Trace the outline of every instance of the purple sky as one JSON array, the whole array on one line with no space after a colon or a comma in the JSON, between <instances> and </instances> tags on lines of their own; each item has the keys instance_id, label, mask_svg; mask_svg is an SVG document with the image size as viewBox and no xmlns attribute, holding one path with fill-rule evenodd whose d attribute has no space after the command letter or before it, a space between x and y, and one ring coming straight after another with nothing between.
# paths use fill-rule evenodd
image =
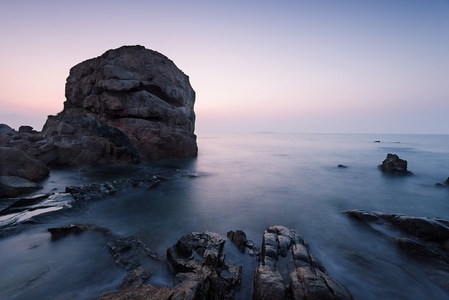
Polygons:
<instances>
[{"instance_id":1,"label":"purple sky","mask_svg":"<svg viewBox=\"0 0 449 300\"><path fill-rule=\"evenodd\" d=\"M189 77L196 94L197 132L240 131L317 132L338 133L449 133L449 0L399 0L229 1L25 1L17 0L0 3L1 46L0 51L0 123L6 123L15 128L26 124L40 130L47 116L62 111L65 81L72 66L84 60L101 55L107 50L121 46L138 44L160 52L172 59Z\"/></svg>"}]
</instances>

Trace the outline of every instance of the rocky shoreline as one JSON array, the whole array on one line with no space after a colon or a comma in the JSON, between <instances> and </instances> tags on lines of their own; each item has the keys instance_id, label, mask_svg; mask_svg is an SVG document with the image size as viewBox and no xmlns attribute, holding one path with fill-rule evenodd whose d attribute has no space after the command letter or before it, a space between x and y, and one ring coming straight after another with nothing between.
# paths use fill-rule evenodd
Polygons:
<instances>
[{"instance_id":1,"label":"rocky shoreline","mask_svg":"<svg viewBox=\"0 0 449 300\"><path fill-rule=\"evenodd\" d=\"M248 239L244 231L240 230L230 231L225 236L218 233L208 232L190 232L180 237L174 245L167 249L165 258L160 256L140 241L138 236L118 236L108 229L100 227L95 224L69 224L47 229L55 243L69 235L78 235L88 231L100 232L106 239L105 249L108 249L115 264L121 268L126 269L127 273L115 290L102 295L99 299L233 299L242 287L242 269L245 262L230 264L226 262L225 243L232 243L236 250L245 254L243 260L256 260L258 265L255 269L252 285L252 299L353 299L349 290L327 274L325 266L311 253L308 244L296 230L279 225L268 227L262 235L262 241L259 245ZM449 220L432 218L407 216L400 214L346 210L345 214L352 219L367 225L366 229L376 231L391 241L392 247L396 247L417 264L430 279L449 293ZM56 206L63 210L84 207L91 201L106 198L135 189L157 189L159 185L176 176L195 178L192 174L171 170L170 172L116 180L102 183L67 187L65 193L42 194L13 200L9 199L9 205L0 212L0 218L6 214L18 213L22 210L30 210L43 209ZM172 269L173 284L168 286L155 286L149 283L152 275L161 267ZM9 224L2 224L1 232L3 237L11 234L15 234L32 226L34 222L25 222L21 224L17 219ZM47 217L54 213L59 214L60 210L44 212Z\"/></svg>"},{"instance_id":2,"label":"rocky shoreline","mask_svg":"<svg viewBox=\"0 0 449 300\"><path fill-rule=\"evenodd\" d=\"M55 116L49 116L41 132L29 126L21 126L17 131L5 124L0 124L0 238L17 234L39 224L46 224L45 219L74 210L87 208L90 201L125 193L133 189L152 190L176 177L196 178L196 175L172 169L165 169L99 183L67 186L64 191L33 194L41 188L39 181L49 176L51 167L109 164L129 164L164 159L197 156L194 107L195 95L188 78L173 62L163 55L140 46L124 46L78 64L71 69L66 85L66 98L63 111ZM207 231L184 233L173 246L167 248L165 257L161 257L136 236L121 236L96 224L67 224L47 229L54 243L71 235L79 235L89 231L100 232L107 241L105 247L111 254L113 263L127 271L115 290L100 296L99 300L118 299L233 299L242 287L242 271L246 261L256 262L251 284L252 299L353 299L349 290L328 274L325 267L311 252L308 244L296 230L280 225L269 226L262 234L262 241L260 245L248 239L244 230L229 230L226 235ZM418 265L429 278L449 294L449 220L356 210L346 210L344 214L383 236ZM378 169L393 176L412 175L405 160L389 152ZM152 276L160 266L171 269L173 280L172 285L156 286L149 283ZM224 249L227 242L245 256L240 263L227 263ZM437 187L449 187L449 178L443 183L436 183ZM344 173L348 166L339 164L338 168Z\"/></svg>"}]
</instances>

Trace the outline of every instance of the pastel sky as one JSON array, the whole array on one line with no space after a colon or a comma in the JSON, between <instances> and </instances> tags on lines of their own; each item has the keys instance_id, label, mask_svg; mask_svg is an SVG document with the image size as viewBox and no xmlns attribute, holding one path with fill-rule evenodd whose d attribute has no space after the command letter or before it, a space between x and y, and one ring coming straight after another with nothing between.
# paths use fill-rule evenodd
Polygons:
<instances>
[{"instance_id":1,"label":"pastel sky","mask_svg":"<svg viewBox=\"0 0 449 300\"><path fill-rule=\"evenodd\" d=\"M84 60L100 55L109 49L138 44L162 53L174 61L189 77L196 94L197 133L231 131L321 132L332 133L449 133L449 0L403 0L221 1L148 1L88 0L33 1L16 0L0 2L0 123L6 123L15 128L27 124L40 131L47 116L62 111L65 83L71 67Z\"/></svg>"}]
</instances>

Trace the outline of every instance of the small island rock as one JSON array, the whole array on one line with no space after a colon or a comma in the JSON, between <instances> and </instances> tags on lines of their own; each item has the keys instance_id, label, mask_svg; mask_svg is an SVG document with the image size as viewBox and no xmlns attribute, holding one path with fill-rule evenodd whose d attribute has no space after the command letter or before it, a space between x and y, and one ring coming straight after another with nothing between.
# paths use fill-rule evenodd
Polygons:
<instances>
[{"instance_id":1,"label":"small island rock","mask_svg":"<svg viewBox=\"0 0 449 300\"><path fill-rule=\"evenodd\" d=\"M388 153L386 158L379 167L383 172L385 172L395 174L407 174L411 173L407 170L407 161L399 158L398 154L394 154Z\"/></svg>"}]
</instances>

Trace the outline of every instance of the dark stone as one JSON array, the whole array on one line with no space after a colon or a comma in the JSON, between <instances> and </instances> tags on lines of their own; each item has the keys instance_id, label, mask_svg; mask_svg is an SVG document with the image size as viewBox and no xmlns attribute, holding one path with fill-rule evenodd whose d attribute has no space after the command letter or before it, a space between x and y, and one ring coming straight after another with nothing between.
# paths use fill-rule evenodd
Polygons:
<instances>
[{"instance_id":1,"label":"dark stone","mask_svg":"<svg viewBox=\"0 0 449 300\"><path fill-rule=\"evenodd\" d=\"M153 262L155 261L159 261L158 255L141 242L137 236L130 236L116 239L108 243L108 247L110 251L114 258L116 264L125 269L130 271L139 267L144 264L145 261Z\"/></svg>"},{"instance_id":2,"label":"dark stone","mask_svg":"<svg viewBox=\"0 0 449 300\"><path fill-rule=\"evenodd\" d=\"M175 287L188 286L190 290L195 295L208 295L206 299L233 299L235 291L240 288L242 267L228 264L224 260L223 248L226 238L218 234L209 232L197 233L199 232L191 232L181 237L178 242L167 250L167 258L173 269L176 273L175 280Z\"/></svg>"},{"instance_id":3,"label":"dark stone","mask_svg":"<svg viewBox=\"0 0 449 300\"><path fill-rule=\"evenodd\" d=\"M129 253L133 247L127 240L118 240L111 251L118 264L130 271L119 286L117 291L108 293L98 298L102 300L125 299L234 299L236 291L240 289L241 283L242 266L225 263L224 245L226 238L220 234L208 232L191 232L184 235L172 246L167 251L167 258L174 272L173 287L155 287L145 282L151 275L151 270L145 270L127 254L123 264L120 259L122 253ZM253 299L352 299L350 293L336 281L330 277L320 262L312 256L306 243L296 231L282 226L271 226L265 231L260 264L256 270L253 285ZM266 256L272 251L265 248L274 247L279 256ZM256 248L251 241L247 241L247 247ZM237 236L243 236L243 231Z\"/></svg>"},{"instance_id":4,"label":"dark stone","mask_svg":"<svg viewBox=\"0 0 449 300\"><path fill-rule=\"evenodd\" d=\"M262 299L353 299L348 290L328 275L324 267L309 251L308 246L300 235L294 230L289 229L283 226L271 226L264 232L261 253L261 260L259 266L256 268L254 278L254 292L253 299L257 300ZM286 279L282 274L290 274ZM286 258L291 256L291 259Z\"/></svg>"},{"instance_id":5,"label":"dark stone","mask_svg":"<svg viewBox=\"0 0 449 300\"><path fill-rule=\"evenodd\" d=\"M241 230L236 230L235 232L233 231L229 231L227 234L227 238L242 252L244 252L247 245L247 238L245 232Z\"/></svg>"},{"instance_id":6,"label":"dark stone","mask_svg":"<svg viewBox=\"0 0 449 300\"><path fill-rule=\"evenodd\" d=\"M24 178L33 181L45 178L50 172L47 166L42 162L33 158L28 155L23 151L17 148L9 147L0 147L0 176L16 176Z\"/></svg>"},{"instance_id":7,"label":"dark stone","mask_svg":"<svg viewBox=\"0 0 449 300\"><path fill-rule=\"evenodd\" d=\"M388 153L386 158L379 167L379 168L384 172L395 174L407 174L411 173L407 170L407 161L399 158L399 156L395 154Z\"/></svg>"},{"instance_id":8,"label":"dark stone","mask_svg":"<svg viewBox=\"0 0 449 300\"><path fill-rule=\"evenodd\" d=\"M47 230L51 233L53 239L59 239L72 234L79 234L86 231L96 227L95 225L89 224L68 224L70 225L66 225L59 227L48 228Z\"/></svg>"},{"instance_id":9,"label":"dark stone","mask_svg":"<svg viewBox=\"0 0 449 300\"><path fill-rule=\"evenodd\" d=\"M105 52L103 55L82 62L72 68L66 83L64 110L56 116L49 116L41 132L47 141L38 158L51 165L75 165L109 163L131 163L159 159L197 156L196 137L194 133L195 123L195 115L194 111L195 93L190 84L189 79L175 64L164 55L140 46L125 46Z\"/></svg>"},{"instance_id":10,"label":"dark stone","mask_svg":"<svg viewBox=\"0 0 449 300\"><path fill-rule=\"evenodd\" d=\"M25 125L21 125L23 126L20 126L18 131L20 132L18 133L32 133L33 131L33 127Z\"/></svg>"}]
</instances>

